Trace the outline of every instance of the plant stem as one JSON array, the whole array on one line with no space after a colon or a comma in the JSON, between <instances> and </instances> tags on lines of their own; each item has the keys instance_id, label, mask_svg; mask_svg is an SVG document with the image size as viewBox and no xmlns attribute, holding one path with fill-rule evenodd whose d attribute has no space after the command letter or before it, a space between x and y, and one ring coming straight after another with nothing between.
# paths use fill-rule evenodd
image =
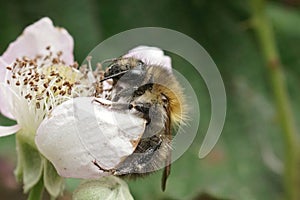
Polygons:
<instances>
[{"instance_id":1,"label":"plant stem","mask_svg":"<svg viewBox=\"0 0 300 200\"><path fill-rule=\"evenodd\" d=\"M32 188L29 194L28 200L37 200L42 199L42 195L44 188L43 179L41 178L37 184Z\"/></svg>"},{"instance_id":2,"label":"plant stem","mask_svg":"<svg viewBox=\"0 0 300 200\"><path fill-rule=\"evenodd\" d=\"M287 200L300 200L300 194L299 185L300 181L298 165L299 164L298 159L299 153L297 146L298 142L299 142L294 118L286 86L284 74L277 49L273 31L270 23L265 13L265 0L251 0L252 6L252 19L254 31L256 32L262 50L269 76L270 76L271 86L274 93L274 98L275 98L278 116L282 130L282 134L285 146L284 181Z\"/></svg>"}]
</instances>

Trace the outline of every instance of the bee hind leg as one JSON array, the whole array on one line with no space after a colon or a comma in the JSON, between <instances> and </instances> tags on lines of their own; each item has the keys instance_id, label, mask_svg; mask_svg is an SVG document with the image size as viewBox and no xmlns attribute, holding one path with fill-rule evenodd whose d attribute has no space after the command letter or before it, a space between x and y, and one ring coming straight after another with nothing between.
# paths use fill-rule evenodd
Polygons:
<instances>
[{"instance_id":1,"label":"bee hind leg","mask_svg":"<svg viewBox=\"0 0 300 200\"><path fill-rule=\"evenodd\" d=\"M155 171L154 167L152 162L155 155L161 146L162 142L163 141L159 140L158 143L149 147L145 150L137 149L138 152L133 153L133 154L126 158L126 160L115 170L114 175L125 175L129 174L142 175L149 172Z\"/></svg>"}]
</instances>

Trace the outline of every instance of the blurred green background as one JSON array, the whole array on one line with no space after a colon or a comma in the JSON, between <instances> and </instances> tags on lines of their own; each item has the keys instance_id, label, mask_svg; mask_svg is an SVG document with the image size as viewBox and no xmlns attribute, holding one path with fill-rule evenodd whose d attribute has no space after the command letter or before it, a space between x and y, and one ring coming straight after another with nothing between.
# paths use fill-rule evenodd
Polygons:
<instances>
[{"instance_id":1,"label":"blurred green background","mask_svg":"<svg viewBox=\"0 0 300 200\"><path fill-rule=\"evenodd\" d=\"M249 22L251 15L249 2L242 0L200 0L178 1L169 0L155 1L133 0L129 1L113 0L109 1L99 0L63 0L42 1L22 0L12 0L1 3L0 20L0 55L4 52L10 42L16 39L25 27L44 16L49 16L53 21L55 25L66 28L73 37L75 42L75 59L80 63L95 46L105 39L115 34L132 28L153 26L158 27L163 27L179 31L193 38L205 48L214 60L219 69L225 84L228 99L226 123L220 139L213 151L205 159L199 160L198 151L210 119L210 102L207 90L200 76L194 73L193 69L181 59L174 57L173 65L188 77L198 95L201 113L201 120L198 135L193 144L185 154L173 164L172 172L169 178L166 193L160 190L161 172L142 179L128 182L133 196L138 200L159 199L172 200L191 199L240 199L244 200L265 199L283 199L284 193L281 166L284 155L282 136L274 104L274 99L267 70L266 70L260 47ZM295 0L267 1L266 14L270 19L275 32L275 37L283 65L288 89L298 128L300 128L300 25L300 2ZM1 199L23 199L21 186L16 184L12 173L16 160L14 135L0 139L0 193ZM14 124L1 116L0 125ZM74 188L79 181L72 181L68 182L68 189ZM62 199L70 199L70 194L66 194ZM205 193L211 196L200 195Z\"/></svg>"}]
</instances>

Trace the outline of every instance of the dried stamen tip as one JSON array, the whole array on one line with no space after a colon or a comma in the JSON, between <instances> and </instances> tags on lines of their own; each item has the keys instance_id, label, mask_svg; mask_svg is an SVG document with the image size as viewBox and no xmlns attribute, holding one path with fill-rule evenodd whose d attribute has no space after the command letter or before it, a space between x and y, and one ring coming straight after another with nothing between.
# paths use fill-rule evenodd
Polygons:
<instances>
[{"instance_id":1,"label":"dried stamen tip","mask_svg":"<svg viewBox=\"0 0 300 200\"><path fill-rule=\"evenodd\" d=\"M58 51L57 54L58 57L61 57L63 53L62 51Z\"/></svg>"},{"instance_id":2,"label":"dried stamen tip","mask_svg":"<svg viewBox=\"0 0 300 200\"><path fill-rule=\"evenodd\" d=\"M91 63L92 57L93 56L87 56L86 61L87 59L89 70L92 72L93 71Z\"/></svg>"},{"instance_id":3,"label":"dried stamen tip","mask_svg":"<svg viewBox=\"0 0 300 200\"><path fill-rule=\"evenodd\" d=\"M86 60L89 62L91 61L92 57L93 56L87 56Z\"/></svg>"},{"instance_id":4,"label":"dried stamen tip","mask_svg":"<svg viewBox=\"0 0 300 200\"><path fill-rule=\"evenodd\" d=\"M75 61L72 66L73 68L78 69L79 65L78 62Z\"/></svg>"},{"instance_id":5,"label":"dried stamen tip","mask_svg":"<svg viewBox=\"0 0 300 200\"><path fill-rule=\"evenodd\" d=\"M102 64L101 63L97 63L96 65L98 70L102 70Z\"/></svg>"}]
</instances>

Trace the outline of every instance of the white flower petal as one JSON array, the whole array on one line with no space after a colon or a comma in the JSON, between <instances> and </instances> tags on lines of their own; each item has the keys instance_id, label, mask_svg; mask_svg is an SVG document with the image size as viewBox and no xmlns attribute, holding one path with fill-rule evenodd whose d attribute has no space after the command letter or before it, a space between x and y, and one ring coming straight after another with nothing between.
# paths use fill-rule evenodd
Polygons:
<instances>
[{"instance_id":1,"label":"white flower petal","mask_svg":"<svg viewBox=\"0 0 300 200\"><path fill-rule=\"evenodd\" d=\"M7 69L6 71L6 66L8 65L0 56L0 82L4 82L6 73Z\"/></svg>"},{"instance_id":2,"label":"white flower petal","mask_svg":"<svg viewBox=\"0 0 300 200\"><path fill-rule=\"evenodd\" d=\"M20 130L21 127L17 124L16 125L10 126L0 126L0 137L11 135L15 133Z\"/></svg>"},{"instance_id":3,"label":"white flower petal","mask_svg":"<svg viewBox=\"0 0 300 200\"><path fill-rule=\"evenodd\" d=\"M133 49L132 49L125 55L122 57L133 57L141 60L146 63L156 65L160 65L164 66L170 70L172 69L171 60L172 59L168 56L164 55L164 52L160 49L156 47L143 46L139 46Z\"/></svg>"},{"instance_id":4,"label":"white flower petal","mask_svg":"<svg viewBox=\"0 0 300 200\"><path fill-rule=\"evenodd\" d=\"M59 174L64 177L83 178L96 178L107 174L100 170L93 162L96 161L98 165L107 170L115 168L120 163L128 156L132 154L145 129L145 120L137 117L127 111L122 112L114 110L93 101L95 97L80 97L64 102L53 110L48 118L43 121L38 129L35 141L38 148L45 157L52 162Z\"/></svg>"},{"instance_id":5,"label":"white flower petal","mask_svg":"<svg viewBox=\"0 0 300 200\"><path fill-rule=\"evenodd\" d=\"M9 85L8 85L4 83L0 82L0 111L2 115L13 120L15 120L16 119L12 112L13 112L13 98L17 96L15 94L12 90Z\"/></svg>"},{"instance_id":6,"label":"white flower petal","mask_svg":"<svg viewBox=\"0 0 300 200\"><path fill-rule=\"evenodd\" d=\"M8 87L4 82L6 74L9 71L7 70L6 69L7 63L2 59L0 57L0 113L6 117L11 119L15 119L12 114L9 108L10 108L8 105L8 99L11 99L9 95L5 90L7 90L6 87ZM4 67L1 67L2 66Z\"/></svg>"},{"instance_id":7,"label":"white flower petal","mask_svg":"<svg viewBox=\"0 0 300 200\"><path fill-rule=\"evenodd\" d=\"M41 54L45 51L47 46L51 46L51 50L55 52L58 51L63 51L62 59L68 64L73 64L73 48L74 44L73 39L65 29L61 28L54 27L52 21L48 17L44 17L30 26L26 27L22 35L18 37L16 41L12 42L2 56L2 58L5 62L10 64L17 58L21 58L24 56L31 58L34 58L37 54Z\"/></svg>"}]
</instances>

